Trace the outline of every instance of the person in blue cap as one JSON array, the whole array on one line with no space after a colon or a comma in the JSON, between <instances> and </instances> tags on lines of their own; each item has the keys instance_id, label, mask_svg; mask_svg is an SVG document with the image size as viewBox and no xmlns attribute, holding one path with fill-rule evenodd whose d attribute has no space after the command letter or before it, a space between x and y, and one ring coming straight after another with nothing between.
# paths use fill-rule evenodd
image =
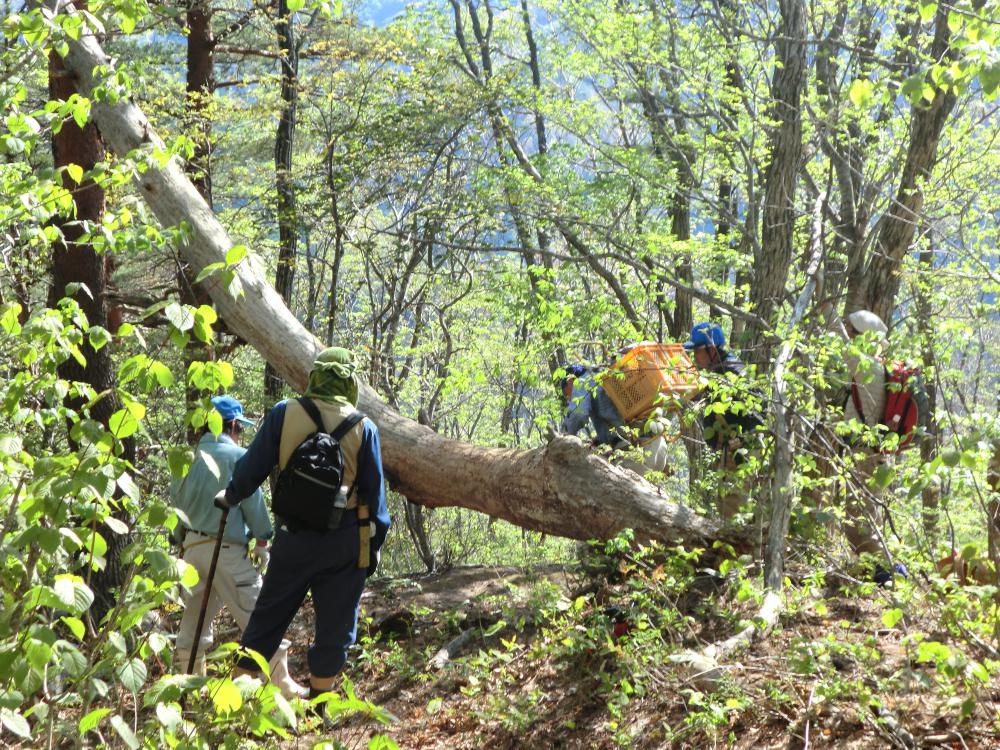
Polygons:
<instances>
[{"instance_id":1,"label":"person in blue cap","mask_svg":"<svg viewBox=\"0 0 1000 750\"><path fill-rule=\"evenodd\" d=\"M238 461L247 451L239 445L244 427L255 424L244 413L240 401L228 395L219 395L210 400L222 419L222 431L217 437L205 426L197 445L194 460L187 474L173 482L170 489L171 504L185 513L186 519L179 532L183 560L198 570L200 580L185 599L185 607L175 643L175 665L186 670L196 636L196 630L222 512L214 504L215 495L227 485ZM273 536L272 523L261 493L257 491L239 508L230 513L227 520L198 649L195 671L203 674L205 670L204 655L210 650L213 639L212 620L224 605L242 630L246 627L262 586L261 574L248 557L248 542L254 540L249 556L262 567L268 563L267 541ZM284 641L277 651L271 668L273 680L287 697L305 695L305 689L294 683L288 672L287 653L290 642Z\"/></svg>"},{"instance_id":2,"label":"person in blue cap","mask_svg":"<svg viewBox=\"0 0 1000 750\"><path fill-rule=\"evenodd\" d=\"M315 617L313 642L307 654L310 673L310 697L315 698L330 691L347 658L348 647L356 640L359 604L366 580L374 571L391 522L386 502L378 428L365 416L347 429L339 439L344 461L341 487L331 489L335 496L341 490L347 499L345 511L336 524L318 530L292 518L277 517L278 528L260 596L240 644L270 660L308 593L312 594ZM285 469L298 446L318 429L302 401L311 402L327 432L335 432L355 417L359 391L355 357L347 348L330 347L317 354L303 399L283 400L272 406L244 457L237 464L227 488L216 496L216 503L234 508L251 498L274 468ZM236 664L241 673L256 674L258 667L253 659L244 655Z\"/></svg>"},{"instance_id":3,"label":"person in blue cap","mask_svg":"<svg viewBox=\"0 0 1000 750\"><path fill-rule=\"evenodd\" d=\"M744 376L745 364L732 352L727 349L724 332L718 324L711 322L701 322L693 326L689 340L684 343L684 349L691 353L696 367L712 376L708 386L703 393L704 405L703 427L706 444L718 454L718 469L727 485L737 469L746 462L747 454L746 444L750 434L764 423L757 412L747 407L745 396L734 392L736 386L733 381ZM718 512L725 523L731 521L737 513L746 493L739 487L724 488L721 483L717 500Z\"/></svg>"}]
</instances>

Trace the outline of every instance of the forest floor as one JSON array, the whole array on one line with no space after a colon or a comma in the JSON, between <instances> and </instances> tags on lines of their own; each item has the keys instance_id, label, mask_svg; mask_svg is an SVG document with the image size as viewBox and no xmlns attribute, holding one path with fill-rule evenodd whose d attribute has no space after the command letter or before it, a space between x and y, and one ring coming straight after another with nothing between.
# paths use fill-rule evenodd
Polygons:
<instances>
[{"instance_id":1,"label":"forest floor","mask_svg":"<svg viewBox=\"0 0 1000 750\"><path fill-rule=\"evenodd\" d=\"M548 748L836 748L840 749L910 747L1000 749L1000 681L970 677L970 657L956 649L936 664L916 655L919 640L947 642L938 610L897 601L892 589L821 585L789 606L777 629L723 661L722 679L705 686L669 657L684 647L696 649L731 634L740 618L751 618L757 610L753 598L718 576L700 577L670 599L673 615L652 614L643 589L621 576L585 576L575 567L551 566L529 570L491 567L456 568L438 575L376 580L364 594L358 644L352 651L348 675L357 697L387 710L396 720L384 726L360 714L342 720L324 733L308 722L283 748L311 748L328 737L349 748L367 748L372 737L383 733L405 750ZM303 680L306 674L305 649L311 637L312 613L308 602L292 625L291 671ZM433 666L431 660L446 644L453 644L451 657ZM669 577L660 566L649 579Z\"/></svg>"}]
</instances>

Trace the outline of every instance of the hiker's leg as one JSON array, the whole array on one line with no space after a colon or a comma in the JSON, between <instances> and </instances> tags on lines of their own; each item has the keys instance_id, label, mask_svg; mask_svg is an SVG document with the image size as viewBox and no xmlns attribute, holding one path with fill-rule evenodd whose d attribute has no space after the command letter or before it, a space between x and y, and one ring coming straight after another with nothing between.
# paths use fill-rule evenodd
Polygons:
<instances>
[{"instance_id":1,"label":"hiker's leg","mask_svg":"<svg viewBox=\"0 0 1000 750\"><path fill-rule=\"evenodd\" d=\"M269 661L278 649L288 628L305 597L316 562L310 553L317 554L321 553L313 538L322 535L309 531L292 532L279 528L274 541L270 560L260 593L241 639L242 646L256 651ZM258 668L255 661L248 657L242 657L237 664L240 669L249 672L256 672Z\"/></svg>"},{"instance_id":2,"label":"hiker's leg","mask_svg":"<svg viewBox=\"0 0 1000 750\"><path fill-rule=\"evenodd\" d=\"M871 454L860 460L855 466L856 479L849 478L846 496L844 531L852 550L859 556L866 554L881 556L884 550L875 527L879 507L877 501L881 495L880 490L872 485L871 479L881 461L881 455Z\"/></svg>"},{"instance_id":3,"label":"hiker's leg","mask_svg":"<svg viewBox=\"0 0 1000 750\"><path fill-rule=\"evenodd\" d=\"M174 670L179 672L187 669L195 639L195 634L203 601L213 548L211 544L202 544L185 551L183 558L185 562L195 567L199 574L199 580L185 600L183 614L179 626L175 644ZM211 648L213 641L213 622L223 603L213 583L213 588L209 596L201 635L198 645L198 655L194 672L201 675L205 670L205 654Z\"/></svg>"},{"instance_id":4,"label":"hiker's leg","mask_svg":"<svg viewBox=\"0 0 1000 750\"><path fill-rule=\"evenodd\" d=\"M347 651L356 639L358 609L367 571L357 567L358 560L359 538L357 525L353 524L328 534L332 539L331 548L339 551L330 555L331 564L324 570L314 575L311 582L315 617L314 643L309 650L308 658L311 675L311 689L316 690L329 690L334 678L346 663Z\"/></svg>"},{"instance_id":5,"label":"hiker's leg","mask_svg":"<svg viewBox=\"0 0 1000 750\"><path fill-rule=\"evenodd\" d=\"M286 699L308 697L309 690L295 682L289 671L288 664L288 652L291 642L287 639L282 639L278 649L270 661L271 682L276 685Z\"/></svg>"},{"instance_id":6,"label":"hiker's leg","mask_svg":"<svg viewBox=\"0 0 1000 750\"><path fill-rule=\"evenodd\" d=\"M731 522L740 510L745 494L742 490L737 475L738 469L735 457L735 450L728 446L724 446L718 464L718 481L717 506L720 517L724 524Z\"/></svg>"},{"instance_id":7,"label":"hiker's leg","mask_svg":"<svg viewBox=\"0 0 1000 750\"><path fill-rule=\"evenodd\" d=\"M241 631L245 630L262 588L262 578L249 559L245 548L233 546L221 550L214 588L235 620Z\"/></svg>"}]
</instances>

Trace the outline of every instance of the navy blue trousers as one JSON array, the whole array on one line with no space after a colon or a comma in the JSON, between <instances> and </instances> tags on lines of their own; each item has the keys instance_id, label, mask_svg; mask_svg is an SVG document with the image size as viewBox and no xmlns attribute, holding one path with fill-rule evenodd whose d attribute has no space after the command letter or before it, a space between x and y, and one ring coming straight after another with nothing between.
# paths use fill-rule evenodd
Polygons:
<instances>
[{"instance_id":1,"label":"navy blue trousers","mask_svg":"<svg viewBox=\"0 0 1000 750\"><path fill-rule=\"evenodd\" d=\"M329 677L336 675L346 663L348 647L356 640L358 611L367 571L358 568L359 532L356 519L346 516L340 529L328 531L290 530L279 528L273 543L270 559L259 597L241 640L241 646L258 651L267 661L273 656L307 593L312 592L315 615L314 640L308 652L308 662L312 676ZM258 671L257 663L244 656L237 665L251 671Z\"/></svg>"}]
</instances>

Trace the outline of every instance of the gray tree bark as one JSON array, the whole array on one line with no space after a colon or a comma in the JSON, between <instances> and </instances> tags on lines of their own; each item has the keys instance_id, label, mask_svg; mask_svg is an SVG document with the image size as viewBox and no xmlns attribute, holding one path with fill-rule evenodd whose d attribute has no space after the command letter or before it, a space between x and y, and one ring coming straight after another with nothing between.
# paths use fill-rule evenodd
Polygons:
<instances>
[{"instance_id":1,"label":"gray tree bark","mask_svg":"<svg viewBox=\"0 0 1000 750\"><path fill-rule=\"evenodd\" d=\"M794 203L796 184L802 153L802 127L801 102L806 76L806 9L803 0L780 0L781 24L775 45L776 65L771 87L772 101L772 116L777 123L770 137L771 157L766 174L760 261L757 265L751 293L752 308L763 320L772 324L783 301L792 257L794 224L796 219ZM751 360L764 368L770 359L770 346L766 344L765 330L753 329Z\"/></svg>"}]
</instances>

